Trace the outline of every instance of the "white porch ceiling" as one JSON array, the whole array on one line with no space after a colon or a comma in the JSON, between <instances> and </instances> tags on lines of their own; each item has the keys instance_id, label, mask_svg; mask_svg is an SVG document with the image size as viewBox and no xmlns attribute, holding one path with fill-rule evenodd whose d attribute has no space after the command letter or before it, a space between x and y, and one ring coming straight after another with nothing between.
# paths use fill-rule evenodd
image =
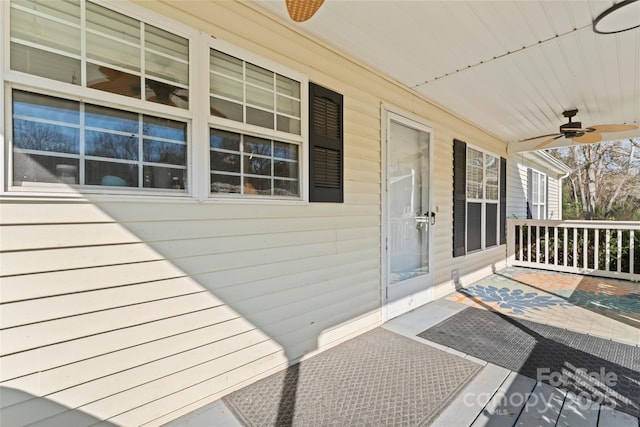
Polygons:
<instances>
[{"instance_id":1,"label":"white porch ceiling","mask_svg":"<svg viewBox=\"0 0 640 427\"><path fill-rule=\"evenodd\" d=\"M288 16L284 0L255 0L254 4L269 11L317 38L405 85L464 119L508 142L512 151L530 150L546 138L518 144L521 139L558 132L559 126L568 120L561 115L563 111L577 108L579 112L573 121L581 121L583 126L606 124L640 124L640 28L612 35L595 34L592 29L592 20L617 2L611 1L469 1L327 0L313 18L303 23L294 23ZM605 140L640 137L640 130L602 134ZM572 144L570 140L561 138L546 148Z\"/></svg>"}]
</instances>

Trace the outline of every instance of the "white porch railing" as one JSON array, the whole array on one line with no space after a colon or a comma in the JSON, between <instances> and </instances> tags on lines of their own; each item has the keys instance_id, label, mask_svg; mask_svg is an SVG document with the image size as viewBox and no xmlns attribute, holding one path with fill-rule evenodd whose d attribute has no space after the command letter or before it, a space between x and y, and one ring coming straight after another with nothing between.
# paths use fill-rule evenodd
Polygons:
<instances>
[{"instance_id":1,"label":"white porch railing","mask_svg":"<svg viewBox=\"0 0 640 427\"><path fill-rule=\"evenodd\" d=\"M640 222L596 221L552 221L507 219L507 264L513 266L522 266L543 269L640 281Z\"/></svg>"}]
</instances>

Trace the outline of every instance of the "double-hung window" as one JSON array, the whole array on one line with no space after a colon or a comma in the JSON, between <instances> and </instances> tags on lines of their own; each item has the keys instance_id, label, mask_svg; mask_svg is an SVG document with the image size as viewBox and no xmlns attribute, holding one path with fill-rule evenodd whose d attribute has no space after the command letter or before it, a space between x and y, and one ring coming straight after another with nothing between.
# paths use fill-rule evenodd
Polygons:
<instances>
[{"instance_id":1,"label":"double-hung window","mask_svg":"<svg viewBox=\"0 0 640 427\"><path fill-rule=\"evenodd\" d=\"M188 195L203 199L238 198L293 200L308 200L309 81L305 75L160 16L147 15L144 10L127 3L99 4L89 0L11 0L7 7L9 28L9 66L3 80L8 100L5 117L9 144L6 161L5 190L12 191L73 192L86 193Z\"/></svg>"},{"instance_id":2,"label":"double-hung window","mask_svg":"<svg viewBox=\"0 0 640 427\"><path fill-rule=\"evenodd\" d=\"M464 141L454 140L454 175L453 256L460 256L469 253L497 246L506 242L506 160L487 152L468 146Z\"/></svg>"},{"instance_id":3,"label":"double-hung window","mask_svg":"<svg viewBox=\"0 0 640 427\"><path fill-rule=\"evenodd\" d=\"M538 171L532 169L528 169L528 205L530 212L528 213L531 219L543 220L547 219L547 179L548 179L547 175Z\"/></svg>"},{"instance_id":4,"label":"double-hung window","mask_svg":"<svg viewBox=\"0 0 640 427\"><path fill-rule=\"evenodd\" d=\"M303 167L306 115L302 108L307 97L307 82L304 76L238 50L217 41L210 51L210 101L209 128L210 148L210 192L213 197L264 197L290 199L304 198L302 177Z\"/></svg>"},{"instance_id":5,"label":"double-hung window","mask_svg":"<svg viewBox=\"0 0 640 427\"><path fill-rule=\"evenodd\" d=\"M187 191L190 122L189 38L88 1L50 1L12 0L10 6L10 71L6 80L9 84L11 148L9 163L9 189L63 191L71 187L88 191L129 192L135 189L179 195Z\"/></svg>"},{"instance_id":6,"label":"double-hung window","mask_svg":"<svg viewBox=\"0 0 640 427\"><path fill-rule=\"evenodd\" d=\"M498 189L499 175L499 158L472 148L467 147L467 160L466 164L467 176L466 190L467 194L467 252L478 250L497 245L498 239L498 215L499 193Z\"/></svg>"}]
</instances>

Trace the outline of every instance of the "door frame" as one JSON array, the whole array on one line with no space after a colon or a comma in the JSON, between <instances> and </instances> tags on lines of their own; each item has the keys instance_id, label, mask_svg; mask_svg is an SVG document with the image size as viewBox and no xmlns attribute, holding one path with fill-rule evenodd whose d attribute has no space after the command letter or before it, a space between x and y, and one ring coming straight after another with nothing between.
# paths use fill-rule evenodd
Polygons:
<instances>
[{"instance_id":1,"label":"door frame","mask_svg":"<svg viewBox=\"0 0 640 427\"><path fill-rule=\"evenodd\" d=\"M430 122L422 117L397 107L382 102L381 107L381 116L382 120L381 127L381 193L382 197L381 245L381 299L382 319L383 323L390 319L387 294L387 289L389 282L390 258L388 254L389 220L388 188L387 171L391 148L389 142L391 120L415 129L429 133L429 171L428 175L429 185L428 198L429 212L433 212L433 156L435 140L434 128ZM429 266L430 286L433 286L434 271L433 256L434 251L433 226L429 225L427 235L429 243L428 260Z\"/></svg>"}]
</instances>

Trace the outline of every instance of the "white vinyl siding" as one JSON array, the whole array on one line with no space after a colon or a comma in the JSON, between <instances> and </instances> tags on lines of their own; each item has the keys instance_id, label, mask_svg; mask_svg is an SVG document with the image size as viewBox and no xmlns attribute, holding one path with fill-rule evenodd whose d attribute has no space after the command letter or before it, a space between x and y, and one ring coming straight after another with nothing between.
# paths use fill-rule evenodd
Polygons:
<instances>
[{"instance_id":1,"label":"white vinyl siding","mask_svg":"<svg viewBox=\"0 0 640 427\"><path fill-rule=\"evenodd\" d=\"M546 202L548 206L544 210L549 214L546 219L553 220L561 219L560 181L561 173L553 168L546 162L544 158L537 155L524 155L521 154L510 156L508 169L509 171L508 179L509 181L507 199L507 218L523 219L527 219L527 197L529 192L529 188L527 176L527 169L543 174L548 182L548 192L546 195Z\"/></svg>"}]
</instances>

